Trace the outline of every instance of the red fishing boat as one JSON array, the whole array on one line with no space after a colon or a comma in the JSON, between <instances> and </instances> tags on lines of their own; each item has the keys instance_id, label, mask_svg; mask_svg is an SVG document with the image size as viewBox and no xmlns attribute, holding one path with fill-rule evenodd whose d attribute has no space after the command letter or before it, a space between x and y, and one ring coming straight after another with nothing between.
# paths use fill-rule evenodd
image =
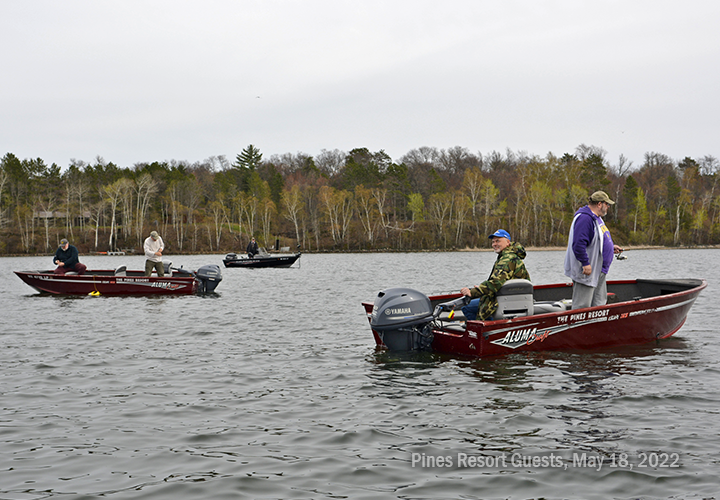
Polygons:
<instances>
[{"instance_id":1,"label":"red fishing boat","mask_svg":"<svg viewBox=\"0 0 720 500\"><path fill-rule=\"evenodd\" d=\"M607 282L608 301L606 305L580 309L571 309L572 283L565 283L533 286L528 280L509 280L498 293L498 311L490 321L466 321L459 309L468 299L457 293L427 296L415 290L404 288L392 288L379 293L374 303L363 302L377 346L394 350L425 350L478 357L493 356L522 351L593 349L650 342L671 336L683 326L690 308L708 283L702 279L637 279Z\"/></svg>"},{"instance_id":2,"label":"red fishing boat","mask_svg":"<svg viewBox=\"0 0 720 500\"><path fill-rule=\"evenodd\" d=\"M30 286L42 293L69 295L177 295L212 292L223 278L218 265L204 266L195 271L173 268L166 262L165 276L159 278L156 274L146 277L143 270L127 270L125 265L113 270L87 270L82 276L72 272L57 276L52 270L34 271L14 271L17 276Z\"/></svg>"}]
</instances>

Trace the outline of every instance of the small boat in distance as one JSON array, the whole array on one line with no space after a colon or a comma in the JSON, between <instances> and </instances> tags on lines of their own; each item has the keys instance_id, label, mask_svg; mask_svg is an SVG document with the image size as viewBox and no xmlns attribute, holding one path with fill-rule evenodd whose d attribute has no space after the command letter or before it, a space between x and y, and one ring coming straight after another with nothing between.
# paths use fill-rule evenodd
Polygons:
<instances>
[{"instance_id":1,"label":"small boat in distance","mask_svg":"<svg viewBox=\"0 0 720 500\"><path fill-rule=\"evenodd\" d=\"M363 303L377 346L399 351L422 350L478 357L494 356L523 351L578 350L646 343L670 337L683 326L690 308L708 283L702 279L638 279L607 282L608 300L607 305L571 310L572 282L534 286L528 280L509 280L497 294L498 310L490 321L466 321L459 309L468 299L458 293L429 296L408 288L392 288L380 292L374 302Z\"/></svg>"},{"instance_id":2,"label":"small boat in distance","mask_svg":"<svg viewBox=\"0 0 720 500\"><path fill-rule=\"evenodd\" d=\"M88 270L81 275L71 271L61 276L54 274L53 270L33 271L15 271L16 275L27 284L40 292L61 295L182 295L213 292L222 279L221 271L218 265L208 265L201 267L195 272L181 268L172 268L170 262L165 262L165 275L159 278L156 273L147 278L142 270L127 270L125 265L113 270Z\"/></svg>"},{"instance_id":3,"label":"small boat in distance","mask_svg":"<svg viewBox=\"0 0 720 500\"><path fill-rule=\"evenodd\" d=\"M293 254L270 254L264 248L260 248L260 253L251 258L246 255L239 255L235 253L229 253L223 260L223 264L227 267L256 268L290 268L300 257L302 252L297 252Z\"/></svg>"}]
</instances>

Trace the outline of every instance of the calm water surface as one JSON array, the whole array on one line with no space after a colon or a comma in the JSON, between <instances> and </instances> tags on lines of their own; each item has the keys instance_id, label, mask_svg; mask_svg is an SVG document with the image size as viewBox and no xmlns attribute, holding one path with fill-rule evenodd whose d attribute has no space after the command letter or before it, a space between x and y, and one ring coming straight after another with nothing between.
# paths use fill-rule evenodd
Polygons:
<instances>
[{"instance_id":1,"label":"calm water surface","mask_svg":"<svg viewBox=\"0 0 720 500\"><path fill-rule=\"evenodd\" d=\"M627 252L628 260L614 262L609 278L706 278L710 283L695 304L684 327L672 338L656 344L588 353L532 353L477 360L429 354L392 354L376 350L361 304L389 286L406 286L428 292L456 290L486 277L495 255L490 253L304 255L293 269L223 269L224 278L215 295L165 298L55 297L38 295L11 272L49 267L51 257L0 258L0 297L3 307L0 345L0 499L256 499L541 499L720 498L720 348L717 343L720 271L717 266L720 250L648 250ZM535 284L566 281L561 272L563 252L531 252L526 262ZM142 256L81 257L90 268L142 267ZM189 269L222 261L219 255L169 257Z\"/></svg>"}]
</instances>

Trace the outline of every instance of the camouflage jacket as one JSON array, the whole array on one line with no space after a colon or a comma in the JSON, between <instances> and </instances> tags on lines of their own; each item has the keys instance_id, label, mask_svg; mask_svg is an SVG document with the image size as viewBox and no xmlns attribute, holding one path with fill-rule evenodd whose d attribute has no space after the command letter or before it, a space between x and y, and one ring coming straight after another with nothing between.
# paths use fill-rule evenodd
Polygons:
<instances>
[{"instance_id":1,"label":"camouflage jacket","mask_svg":"<svg viewBox=\"0 0 720 500\"><path fill-rule=\"evenodd\" d=\"M519 243L513 242L498 255L492 270L488 278L479 285L470 290L472 298L481 298L477 320L488 319L494 314L497 309L498 305L495 299L497 292L508 279L525 279L530 280L530 276L523 261L526 255L524 247Z\"/></svg>"}]
</instances>

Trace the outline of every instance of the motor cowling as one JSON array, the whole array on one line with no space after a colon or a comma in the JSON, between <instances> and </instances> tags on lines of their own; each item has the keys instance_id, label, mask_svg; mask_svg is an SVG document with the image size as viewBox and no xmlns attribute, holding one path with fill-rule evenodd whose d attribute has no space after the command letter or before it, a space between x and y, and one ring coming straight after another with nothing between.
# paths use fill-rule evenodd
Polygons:
<instances>
[{"instance_id":1,"label":"motor cowling","mask_svg":"<svg viewBox=\"0 0 720 500\"><path fill-rule=\"evenodd\" d=\"M204 293L213 292L218 285L222 280L222 276L220 268L218 265L207 265L199 268L196 272L196 277L199 281L199 292Z\"/></svg>"},{"instance_id":2,"label":"motor cowling","mask_svg":"<svg viewBox=\"0 0 720 500\"><path fill-rule=\"evenodd\" d=\"M391 350L405 351L410 350L429 350L433 339L431 324L434 319L431 302L427 296L416 290L405 288L391 288L379 292L375 300L370 322L372 327L378 334L385 345Z\"/></svg>"}]
</instances>

